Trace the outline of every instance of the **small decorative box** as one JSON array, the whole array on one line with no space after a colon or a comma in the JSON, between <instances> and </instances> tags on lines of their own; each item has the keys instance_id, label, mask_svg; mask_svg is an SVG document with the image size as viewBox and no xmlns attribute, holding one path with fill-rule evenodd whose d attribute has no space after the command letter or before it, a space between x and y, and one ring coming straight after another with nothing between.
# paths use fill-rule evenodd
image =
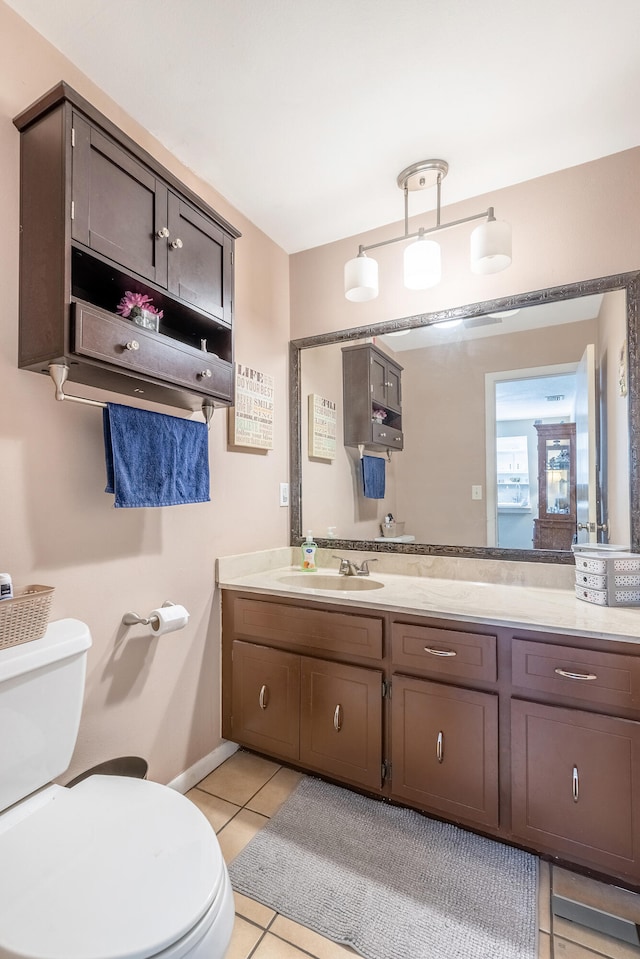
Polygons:
<instances>
[{"instance_id":1,"label":"small decorative box","mask_svg":"<svg viewBox=\"0 0 640 959\"><path fill-rule=\"evenodd\" d=\"M575 549L576 577L575 593L578 599L604 606L640 606L640 553L634 553L624 550L601 549L595 546L588 548Z\"/></svg>"}]
</instances>

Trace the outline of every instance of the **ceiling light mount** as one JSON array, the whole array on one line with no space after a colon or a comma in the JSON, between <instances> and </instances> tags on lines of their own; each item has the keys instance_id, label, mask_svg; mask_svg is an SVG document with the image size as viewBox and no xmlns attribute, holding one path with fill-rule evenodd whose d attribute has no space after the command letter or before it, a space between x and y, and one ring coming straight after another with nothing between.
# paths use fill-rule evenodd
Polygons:
<instances>
[{"instance_id":1,"label":"ceiling light mount","mask_svg":"<svg viewBox=\"0 0 640 959\"><path fill-rule=\"evenodd\" d=\"M490 274L507 268L511 262L511 228L506 222L496 220L493 207L489 207L486 211L443 224L441 222L441 185L449 170L448 162L440 159L417 161L405 168L397 177L397 184L404 194L404 235L369 245L360 245L358 255L345 264L344 277L346 298L354 302L363 302L378 297L378 263L366 255L370 250L403 241L414 240L404 251L404 284L408 289L421 290L437 285L441 279L440 248L435 241L426 239L428 235L479 219L487 220L475 229L471 236L471 271L477 274ZM437 191L436 200L436 224L429 228L421 227L417 232L409 233L408 193L435 187Z\"/></svg>"}]
</instances>

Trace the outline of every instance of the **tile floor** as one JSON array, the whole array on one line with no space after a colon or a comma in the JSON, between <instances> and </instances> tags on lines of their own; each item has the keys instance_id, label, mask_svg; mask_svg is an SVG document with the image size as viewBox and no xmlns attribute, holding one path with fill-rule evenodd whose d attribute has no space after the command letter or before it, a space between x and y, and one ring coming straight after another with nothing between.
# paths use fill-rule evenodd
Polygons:
<instances>
[{"instance_id":1,"label":"tile floor","mask_svg":"<svg viewBox=\"0 0 640 959\"><path fill-rule=\"evenodd\" d=\"M230 863L277 810L301 778L301 774L241 749L186 794L207 817L215 830L226 862ZM640 949L551 915L550 896L552 891L640 924L640 896L620 888L603 884L558 867L542 862L540 871L539 922L539 959L640 959ZM236 921L227 959L354 959L355 953L347 947L334 943L247 897L236 894Z\"/></svg>"}]
</instances>

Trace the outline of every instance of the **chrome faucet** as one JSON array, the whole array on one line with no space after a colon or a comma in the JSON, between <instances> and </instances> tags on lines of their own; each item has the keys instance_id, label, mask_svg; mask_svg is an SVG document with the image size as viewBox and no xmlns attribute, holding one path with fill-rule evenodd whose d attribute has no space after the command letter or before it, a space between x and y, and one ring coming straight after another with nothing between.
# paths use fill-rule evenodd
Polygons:
<instances>
[{"instance_id":1,"label":"chrome faucet","mask_svg":"<svg viewBox=\"0 0 640 959\"><path fill-rule=\"evenodd\" d=\"M339 571L339 575L352 576L368 576L370 572L368 564L371 562L377 562L377 558L370 558L363 561L360 566L353 562L343 557L334 556L333 558L338 559L340 563Z\"/></svg>"}]
</instances>

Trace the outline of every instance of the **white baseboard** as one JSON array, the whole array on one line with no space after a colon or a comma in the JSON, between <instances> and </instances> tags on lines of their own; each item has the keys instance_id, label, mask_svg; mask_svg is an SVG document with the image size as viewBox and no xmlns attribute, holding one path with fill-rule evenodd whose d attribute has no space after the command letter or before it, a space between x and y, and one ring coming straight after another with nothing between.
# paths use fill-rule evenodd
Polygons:
<instances>
[{"instance_id":1,"label":"white baseboard","mask_svg":"<svg viewBox=\"0 0 640 959\"><path fill-rule=\"evenodd\" d=\"M192 766L178 776L168 784L169 787L183 794L193 787L238 750L238 744L228 741L224 741L209 754L198 761Z\"/></svg>"}]
</instances>

